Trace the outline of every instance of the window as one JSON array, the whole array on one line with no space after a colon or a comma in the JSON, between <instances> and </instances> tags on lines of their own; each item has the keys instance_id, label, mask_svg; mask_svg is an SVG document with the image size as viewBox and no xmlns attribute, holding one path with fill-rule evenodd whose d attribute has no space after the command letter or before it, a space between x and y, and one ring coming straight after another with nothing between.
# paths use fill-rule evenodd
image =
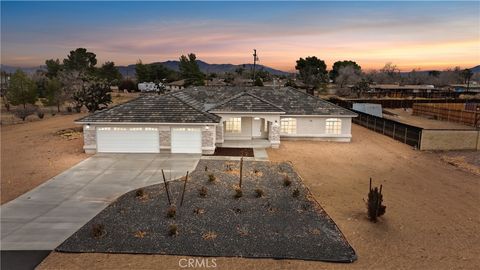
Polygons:
<instances>
[{"instance_id":1,"label":"window","mask_svg":"<svg viewBox=\"0 0 480 270\"><path fill-rule=\"evenodd\" d=\"M327 119L326 120L326 133L329 134L341 134L341 119L335 118L329 118Z\"/></svg>"},{"instance_id":2,"label":"window","mask_svg":"<svg viewBox=\"0 0 480 270\"><path fill-rule=\"evenodd\" d=\"M227 122L226 120L225 126L226 132L233 133L241 133L241 118L239 117L237 118L230 118Z\"/></svg>"},{"instance_id":3,"label":"window","mask_svg":"<svg viewBox=\"0 0 480 270\"><path fill-rule=\"evenodd\" d=\"M288 134L295 134L296 132L296 119L294 118L282 118L281 121L281 133Z\"/></svg>"}]
</instances>

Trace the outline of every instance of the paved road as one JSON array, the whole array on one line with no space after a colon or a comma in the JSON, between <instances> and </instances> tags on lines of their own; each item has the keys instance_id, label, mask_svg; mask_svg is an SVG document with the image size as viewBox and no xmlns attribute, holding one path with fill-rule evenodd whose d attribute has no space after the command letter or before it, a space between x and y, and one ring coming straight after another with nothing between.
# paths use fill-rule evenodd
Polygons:
<instances>
[{"instance_id":1,"label":"paved road","mask_svg":"<svg viewBox=\"0 0 480 270\"><path fill-rule=\"evenodd\" d=\"M161 172L163 168L167 179L174 179L185 175L186 171L193 171L200 159L200 155L184 154L97 154L55 177L16 199L1 206L1 237L0 250L52 250L60 244L118 197L131 190L141 187L159 183L163 181Z\"/></svg>"}]
</instances>

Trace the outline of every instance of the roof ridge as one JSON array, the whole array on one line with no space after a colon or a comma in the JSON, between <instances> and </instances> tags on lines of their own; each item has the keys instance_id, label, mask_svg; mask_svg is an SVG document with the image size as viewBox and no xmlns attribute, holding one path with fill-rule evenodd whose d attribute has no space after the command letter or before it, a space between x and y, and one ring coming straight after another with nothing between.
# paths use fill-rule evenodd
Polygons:
<instances>
[{"instance_id":1,"label":"roof ridge","mask_svg":"<svg viewBox=\"0 0 480 270\"><path fill-rule=\"evenodd\" d=\"M315 99L317 105L320 102L326 103L331 105L337 108L341 109L345 111L351 112L351 111L345 108L328 101L315 96L309 94L305 92L299 90L299 89L291 87L292 86L289 86L285 87L289 90L293 90L303 94L307 96Z\"/></svg>"},{"instance_id":2,"label":"roof ridge","mask_svg":"<svg viewBox=\"0 0 480 270\"><path fill-rule=\"evenodd\" d=\"M285 110L279 106L268 101L249 92L247 91L249 90L245 90L229 98L222 102L217 104L213 107L209 109L209 111L221 106L233 100L245 95L248 95L259 100L272 106L279 109L284 112L285 112Z\"/></svg>"},{"instance_id":3,"label":"roof ridge","mask_svg":"<svg viewBox=\"0 0 480 270\"><path fill-rule=\"evenodd\" d=\"M212 120L216 121L219 119L214 117L217 115L214 115L208 112L205 112L196 108L188 103L182 99L173 95L170 93L166 94L169 95L173 97L183 103L195 110L201 113L206 116Z\"/></svg>"},{"instance_id":4,"label":"roof ridge","mask_svg":"<svg viewBox=\"0 0 480 270\"><path fill-rule=\"evenodd\" d=\"M139 95L139 96L125 102L117 104L109 108L108 108L98 111L95 112L85 116L75 120L73 121L76 122L83 120L85 118L89 117L103 113L104 113L120 106L130 103L139 99L143 97L145 97L145 95Z\"/></svg>"}]
</instances>

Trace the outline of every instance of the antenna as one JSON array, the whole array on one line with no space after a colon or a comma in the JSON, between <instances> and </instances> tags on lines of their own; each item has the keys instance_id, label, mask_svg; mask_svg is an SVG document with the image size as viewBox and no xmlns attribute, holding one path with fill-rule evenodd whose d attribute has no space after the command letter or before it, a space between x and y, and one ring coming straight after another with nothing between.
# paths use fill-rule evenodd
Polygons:
<instances>
[{"instance_id":1,"label":"antenna","mask_svg":"<svg viewBox=\"0 0 480 270\"><path fill-rule=\"evenodd\" d=\"M253 55L254 59L253 70L253 82L254 84L256 77L255 79L256 75L255 72L256 66L256 62L259 61L258 54L257 56L256 49L254 49L254 53Z\"/></svg>"}]
</instances>

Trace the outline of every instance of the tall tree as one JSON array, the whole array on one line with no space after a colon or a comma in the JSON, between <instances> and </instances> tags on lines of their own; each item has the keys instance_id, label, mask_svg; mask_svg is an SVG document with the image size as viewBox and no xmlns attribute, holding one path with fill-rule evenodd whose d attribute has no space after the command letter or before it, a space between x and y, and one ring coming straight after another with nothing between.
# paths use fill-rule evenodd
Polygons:
<instances>
[{"instance_id":1,"label":"tall tree","mask_svg":"<svg viewBox=\"0 0 480 270\"><path fill-rule=\"evenodd\" d=\"M47 70L46 76L49 78L57 77L58 73L62 68L62 64L61 64L59 59L53 60L54 59L50 59L45 61L46 66Z\"/></svg>"},{"instance_id":2,"label":"tall tree","mask_svg":"<svg viewBox=\"0 0 480 270\"><path fill-rule=\"evenodd\" d=\"M337 76L338 77L340 69L341 69L348 66L352 67L355 72L359 72L357 74L361 71L361 68L356 62L348 60L343 60L345 61L338 61L333 64L332 69L330 72L330 79L333 79L331 80L336 81Z\"/></svg>"},{"instance_id":3,"label":"tall tree","mask_svg":"<svg viewBox=\"0 0 480 270\"><path fill-rule=\"evenodd\" d=\"M107 61L99 68L97 73L99 78L107 81L108 84L113 85L118 85L122 78L122 75L118 69L115 65L114 62Z\"/></svg>"},{"instance_id":4,"label":"tall tree","mask_svg":"<svg viewBox=\"0 0 480 270\"><path fill-rule=\"evenodd\" d=\"M204 83L205 75L201 72L197 62L196 59L196 55L192 53L188 54L188 56L182 55L180 59L179 67L182 80L183 79L185 79L185 86L194 85L204 85Z\"/></svg>"},{"instance_id":5,"label":"tall tree","mask_svg":"<svg viewBox=\"0 0 480 270\"><path fill-rule=\"evenodd\" d=\"M310 87L314 87L318 88L321 84L327 82L327 74L326 65L324 61L317 58L318 57L312 56L314 57L306 57L305 59L301 58L296 61L295 69L299 71L299 75L303 82Z\"/></svg>"},{"instance_id":6,"label":"tall tree","mask_svg":"<svg viewBox=\"0 0 480 270\"><path fill-rule=\"evenodd\" d=\"M9 101L12 105L23 105L23 109L26 109L26 104L35 104L37 97L37 87L34 81L29 78L24 72L19 69L12 75L9 84L9 88L7 93L7 97Z\"/></svg>"},{"instance_id":7,"label":"tall tree","mask_svg":"<svg viewBox=\"0 0 480 270\"><path fill-rule=\"evenodd\" d=\"M63 91L62 90L62 86L60 81L56 78L51 78L53 79L48 79L46 86L46 93L47 105L54 105L57 107L57 111L60 112L60 107L63 103L65 100L65 96Z\"/></svg>"},{"instance_id":8,"label":"tall tree","mask_svg":"<svg viewBox=\"0 0 480 270\"><path fill-rule=\"evenodd\" d=\"M94 112L98 110L102 109L108 106L112 102L110 93L111 91L109 84L103 80L96 80L91 78L84 81L82 88L74 93L73 98L78 107L79 106L83 105L87 108L89 112Z\"/></svg>"},{"instance_id":9,"label":"tall tree","mask_svg":"<svg viewBox=\"0 0 480 270\"><path fill-rule=\"evenodd\" d=\"M138 83L147 82L152 82L150 72L148 65L144 64L143 64L141 60L138 60L135 67L137 81Z\"/></svg>"},{"instance_id":10,"label":"tall tree","mask_svg":"<svg viewBox=\"0 0 480 270\"><path fill-rule=\"evenodd\" d=\"M82 73L88 73L92 74L95 70L95 66L97 63L96 54L88 51L84 48L78 48L75 50L70 52L66 59L63 60L64 67L68 70L74 70L78 71Z\"/></svg>"}]
</instances>

